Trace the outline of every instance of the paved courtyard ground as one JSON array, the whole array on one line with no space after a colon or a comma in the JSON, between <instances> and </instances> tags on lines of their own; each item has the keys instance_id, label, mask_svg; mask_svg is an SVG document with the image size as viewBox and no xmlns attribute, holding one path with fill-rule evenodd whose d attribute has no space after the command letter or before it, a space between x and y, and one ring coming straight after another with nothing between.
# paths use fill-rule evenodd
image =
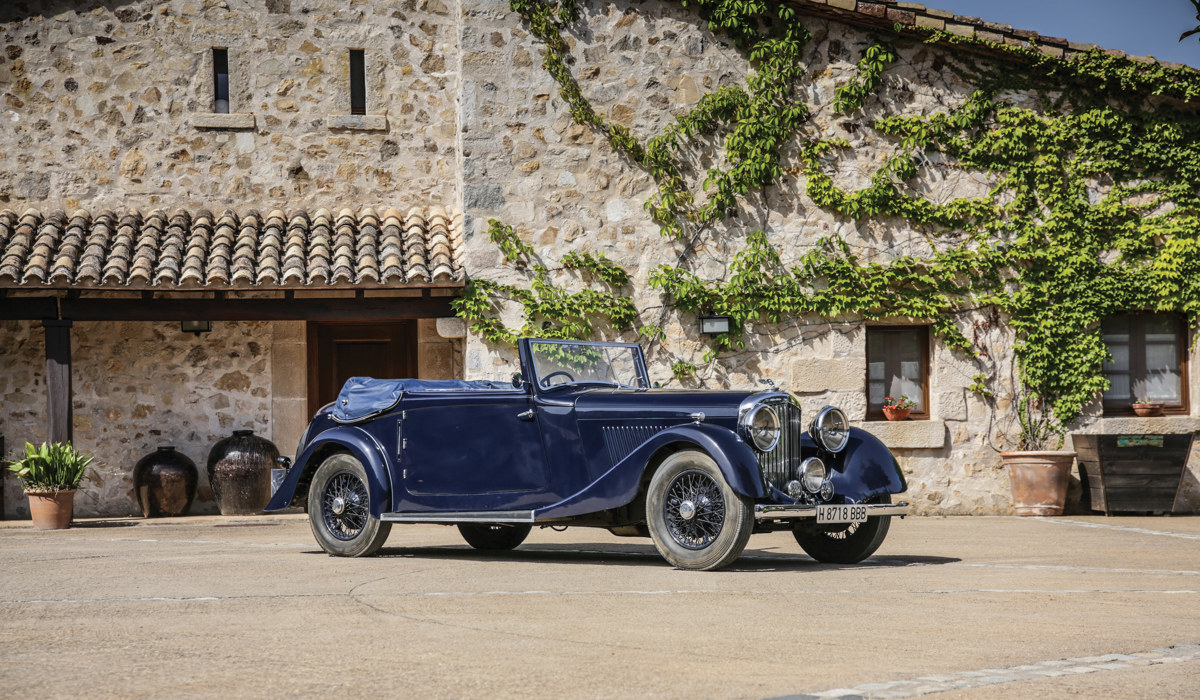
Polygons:
<instances>
[{"instance_id":1,"label":"paved courtyard ground","mask_svg":"<svg viewBox=\"0 0 1200 700\"><path fill-rule=\"evenodd\" d=\"M733 569L710 573L676 571L660 560L648 540L623 539L590 529L538 530L514 553L486 554L469 550L450 526L396 526L381 556L361 560L335 559L320 553L301 514L270 517L84 521L67 531L38 532L21 522L0 522L0 697L278 697L333 693L430 698L611 697L615 698L988 697L1200 698L1200 518L912 518L896 520L878 555L855 567L820 565L802 554L788 533L756 535Z\"/></svg>"}]
</instances>

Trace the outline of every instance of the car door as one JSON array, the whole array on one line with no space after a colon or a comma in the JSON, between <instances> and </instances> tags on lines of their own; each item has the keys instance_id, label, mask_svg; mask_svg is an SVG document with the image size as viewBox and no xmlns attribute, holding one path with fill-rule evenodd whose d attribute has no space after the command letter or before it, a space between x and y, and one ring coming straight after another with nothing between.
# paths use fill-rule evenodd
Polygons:
<instances>
[{"instance_id":1,"label":"car door","mask_svg":"<svg viewBox=\"0 0 1200 700\"><path fill-rule=\"evenodd\" d=\"M455 398L434 398L424 401L414 395L412 402L406 401L401 430L403 445L401 462L403 482L412 505L459 511L489 510L520 506L529 502L528 494L545 491L548 484L548 473L539 423L530 396L523 391L459 395Z\"/></svg>"}]
</instances>

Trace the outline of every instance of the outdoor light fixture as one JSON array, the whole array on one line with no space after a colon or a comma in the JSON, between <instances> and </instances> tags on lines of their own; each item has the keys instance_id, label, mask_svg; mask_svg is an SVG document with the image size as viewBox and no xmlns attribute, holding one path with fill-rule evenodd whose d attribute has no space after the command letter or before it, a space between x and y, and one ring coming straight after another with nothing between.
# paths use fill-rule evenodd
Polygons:
<instances>
[{"instance_id":1,"label":"outdoor light fixture","mask_svg":"<svg viewBox=\"0 0 1200 700\"><path fill-rule=\"evenodd\" d=\"M721 315L713 315L699 317L701 333L707 335L717 335L731 332L732 317Z\"/></svg>"},{"instance_id":2,"label":"outdoor light fixture","mask_svg":"<svg viewBox=\"0 0 1200 700\"><path fill-rule=\"evenodd\" d=\"M210 332L211 330L211 321L205 320L186 320L181 322L180 326L182 332L190 332L199 337L200 334Z\"/></svg>"}]
</instances>

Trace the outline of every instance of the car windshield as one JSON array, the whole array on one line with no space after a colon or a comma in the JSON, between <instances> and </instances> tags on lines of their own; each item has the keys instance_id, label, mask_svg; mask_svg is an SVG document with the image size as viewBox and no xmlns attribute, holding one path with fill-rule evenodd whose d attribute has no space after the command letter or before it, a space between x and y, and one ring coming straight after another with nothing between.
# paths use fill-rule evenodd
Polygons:
<instances>
[{"instance_id":1,"label":"car windshield","mask_svg":"<svg viewBox=\"0 0 1200 700\"><path fill-rule=\"evenodd\" d=\"M530 345L539 387L549 388L576 383L597 383L630 388L646 388L638 350L635 346L629 346L560 342L533 341Z\"/></svg>"}]
</instances>

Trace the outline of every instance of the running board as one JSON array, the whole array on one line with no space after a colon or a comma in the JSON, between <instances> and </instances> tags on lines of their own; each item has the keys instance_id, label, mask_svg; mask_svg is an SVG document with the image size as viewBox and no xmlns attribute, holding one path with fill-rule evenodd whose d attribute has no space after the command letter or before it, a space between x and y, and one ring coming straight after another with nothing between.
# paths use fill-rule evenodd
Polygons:
<instances>
[{"instance_id":1,"label":"running board","mask_svg":"<svg viewBox=\"0 0 1200 700\"><path fill-rule=\"evenodd\" d=\"M448 523L471 522L506 523L534 523L535 519L533 510L515 510L511 511L477 511L455 512L397 512L381 514L380 520L386 522L419 523Z\"/></svg>"}]
</instances>

